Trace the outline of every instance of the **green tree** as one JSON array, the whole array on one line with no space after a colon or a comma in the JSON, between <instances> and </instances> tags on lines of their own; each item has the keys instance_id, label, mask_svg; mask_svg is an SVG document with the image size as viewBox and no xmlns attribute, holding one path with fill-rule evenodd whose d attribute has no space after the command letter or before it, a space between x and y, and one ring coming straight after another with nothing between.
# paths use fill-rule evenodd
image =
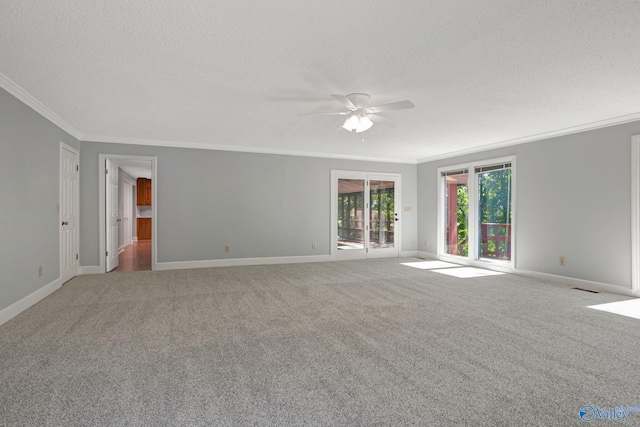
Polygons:
<instances>
[{"instance_id":1,"label":"green tree","mask_svg":"<svg viewBox=\"0 0 640 427\"><path fill-rule=\"evenodd\" d=\"M502 169L478 174L479 198L480 219L481 223L511 223L511 169Z\"/></svg>"},{"instance_id":2,"label":"green tree","mask_svg":"<svg viewBox=\"0 0 640 427\"><path fill-rule=\"evenodd\" d=\"M511 205L511 169L507 168L481 173L478 176L479 208L480 218L480 224L494 223L495 224L511 224L512 220ZM486 244L486 250L483 249L483 256L495 256L496 252L506 253L510 253L506 242L496 242L490 239ZM490 236L507 236L509 232L506 226L500 227L488 227L487 234Z\"/></svg>"},{"instance_id":3,"label":"green tree","mask_svg":"<svg viewBox=\"0 0 640 427\"><path fill-rule=\"evenodd\" d=\"M468 256L468 217L467 217L469 202L469 192L468 185L457 185L457 212L458 234L458 255L464 256Z\"/></svg>"}]
</instances>

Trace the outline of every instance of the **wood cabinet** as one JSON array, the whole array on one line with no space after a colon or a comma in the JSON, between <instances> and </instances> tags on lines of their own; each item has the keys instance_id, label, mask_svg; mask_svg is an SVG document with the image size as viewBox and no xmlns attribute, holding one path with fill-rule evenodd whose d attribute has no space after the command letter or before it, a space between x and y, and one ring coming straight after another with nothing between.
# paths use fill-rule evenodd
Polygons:
<instances>
[{"instance_id":1,"label":"wood cabinet","mask_svg":"<svg viewBox=\"0 0 640 427\"><path fill-rule=\"evenodd\" d=\"M137 234L138 240L151 240L152 219L150 218L137 218Z\"/></svg>"},{"instance_id":2,"label":"wood cabinet","mask_svg":"<svg viewBox=\"0 0 640 427\"><path fill-rule=\"evenodd\" d=\"M150 179L142 178L137 178L137 205L144 206L151 206L152 202L152 187Z\"/></svg>"}]
</instances>

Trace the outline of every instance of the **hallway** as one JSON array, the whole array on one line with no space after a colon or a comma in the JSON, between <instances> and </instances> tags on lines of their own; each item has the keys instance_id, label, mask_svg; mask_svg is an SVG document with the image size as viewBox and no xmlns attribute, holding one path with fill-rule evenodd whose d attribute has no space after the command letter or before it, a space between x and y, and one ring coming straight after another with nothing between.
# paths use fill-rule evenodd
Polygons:
<instances>
[{"instance_id":1,"label":"hallway","mask_svg":"<svg viewBox=\"0 0 640 427\"><path fill-rule=\"evenodd\" d=\"M151 270L151 244L152 240L140 240L125 248L123 252L119 254L118 266L112 272L126 272Z\"/></svg>"}]
</instances>

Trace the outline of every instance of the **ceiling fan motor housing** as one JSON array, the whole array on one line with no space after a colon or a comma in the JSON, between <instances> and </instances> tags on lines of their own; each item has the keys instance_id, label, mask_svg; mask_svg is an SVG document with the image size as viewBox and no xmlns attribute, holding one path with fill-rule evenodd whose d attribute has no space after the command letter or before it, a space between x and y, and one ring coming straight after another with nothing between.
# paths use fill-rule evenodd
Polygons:
<instances>
[{"instance_id":1,"label":"ceiling fan motor housing","mask_svg":"<svg viewBox=\"0 0 640 427\"><path fill-rule=\"evenodd\" d=\"M346 95L346 96L358 110L362 110L366 108L368 105L370 99L370 95L362 93L351 93L353 94Z\"/></svg>"}]
</instances>

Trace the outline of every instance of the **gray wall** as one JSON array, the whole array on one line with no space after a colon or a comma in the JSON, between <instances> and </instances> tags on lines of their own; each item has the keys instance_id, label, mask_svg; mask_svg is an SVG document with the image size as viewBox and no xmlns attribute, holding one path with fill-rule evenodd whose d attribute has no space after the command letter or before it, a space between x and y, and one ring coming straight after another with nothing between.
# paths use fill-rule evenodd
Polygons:
<instances>
[{"instance_id":1,"label":"gray wall","mask_svg":"<svg viewBox=\"0 0 640 427\"><path fill-rule=\"evenodd\" d=\"M435 254L437 234L437 167L516 154L516 268L617 285L631 289L631 136L640 133L640 121L616 126L479 153L426 163L418 165L418 196L419 200L418 233L419 250ZM566 266L559 266L560 255L566 256Z\"/></svg>"},{"instance_id":2,"label":"gray wall","mask_svg":"<svg viewBox=\"0 0 640 427\"><path fill-rule=\"evenodd\" d=\"M402 206L412 206L412 212L399 211L402 216L401 251L417 251L417 212L416 165L411 165L218 151L83 142L81 154L82 173L81 194L81 261L83 266L99 265L98 230L98 154L157 156L157 221L158 262L164 262L306 255L330 255L330 173L331 169L399 173L402 177ZM224 253L224 245L231 245L231 252ZM317 250L311 250L311 242L317 243Z\"/></svg>"},{"instance_id":3,"label":"gray wall","mask_svg":"<svg viewBox=\"0 0 640 427\"><path fill-rule=\"evenodd\" d=\"M0 89L0 198L0 310L5 308L53 281L59 278L59 230L57 206L59 201L59 154L61 141L77 149L80 145L78 141L4 90ZM38 266L43 266L43 275L38 278Z\"/></svg>"},{"instance_id":4,"label":"gray wall","mask_svg":"<svg viewBox=\"0 0 640 427\"><path fill-rule=\"evenodd\" d=\"M402 206L412 206L412 212L400 211L402 218L401 250L436 253L436 169L441 166L516 154L517 225L516 268L631 287L630 139L633 134L640 134L640 121L556 138L418 165L412 165L228 152L83 142L81 153L80 194L81 238L80 264L84 266L99 265L98 231L98 153L158 156L158 262L306 255L326 255L330 253L330 173L331 169L402 173ZM59 195L59 141L79 149L80 142L0 88L0 196L2 203L0 210L0 310L59 278L59 236L57 207ZM561 254L567 258L567 266L560 267L557 259ZM43 266L43 276L38 278L37 267ZM227 243L232 249L230 253L223 252ZM319 244L316 250L311 249L311 242Z\"/></svg>"}]
</instances>

